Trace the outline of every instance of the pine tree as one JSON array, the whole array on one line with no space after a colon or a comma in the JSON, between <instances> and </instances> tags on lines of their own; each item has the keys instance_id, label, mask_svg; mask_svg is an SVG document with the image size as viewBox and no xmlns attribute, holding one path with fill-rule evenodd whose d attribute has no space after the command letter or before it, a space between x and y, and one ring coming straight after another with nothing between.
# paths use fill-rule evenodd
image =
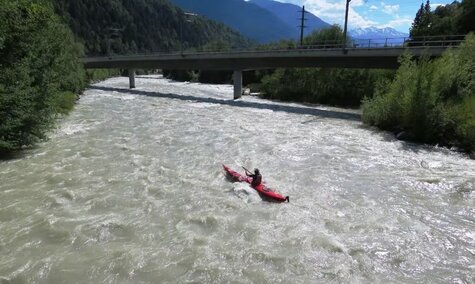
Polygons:
<instances>
[{"instance_id":1,"label":"pine tree","mask_svg":"<svg viewBox=\"0 0 475 284\"><path fill-rule=\"evenodd\" d=\"M412 36L412 31L417 29L421 24L422 23L422 19L424 8L424 6L421 2L421 6L420 8L416 14L415 18L413 22L410 31L411 29L411 34Z\"/></svg>"},{"instance_id":2,"label":"pine tree","mask_svg":"<svg viewBox=\"0 0 475 284\"><path fill-rule=\"evenodd\" d=\"M415 18L410 29L410 34L411 38L422 36L425 36L430 34L430 28L432 24L432 15L431 11L430 2L431 1L427 0L426 4L421 3L421 6L417 13Z\"/></svg>"},{"instance_id":3,"label":"pine tree","mask_svg":"<svg viewBox=\"0 0 475 284\"><path fill-rule=\"evenodd\" d=\"M459 33L464 34L471 32L475 32L475 0L466 0L461 2L459 10L460 10L460 17L458 20L458 25Z\"/></svg>"},{"instance_id":4,"label":"pine tree","mask_svg":"<svg viewBox=\"0 0 475 284\"><path fill-rule=\"evenodd\" d=\"M431 12L430 1L428 0L427 1L424 7L424 10L422 18L422 27L425 32L428 32L432 24L432 14Z\"/></svg>"}]
</instances>

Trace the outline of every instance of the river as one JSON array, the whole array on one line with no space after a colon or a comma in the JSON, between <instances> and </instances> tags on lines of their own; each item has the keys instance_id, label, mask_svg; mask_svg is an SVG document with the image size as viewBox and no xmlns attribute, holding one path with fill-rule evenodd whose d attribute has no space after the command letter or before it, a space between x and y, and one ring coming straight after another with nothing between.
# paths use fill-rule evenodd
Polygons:
<instances>
[{"instance_id":1,"label":"river","mask_svg":"<svg viewBox=\"0 0 475 284\"><path fill-rule=\"evenodd\" d=\"M0 283L329 283L475 283L475 161L461 154L442 148L412 144L395 140L393 135L364 126L354 112L331 108L274 102L250 96L232 102L232 86L173 82L157 76L143 76L136 79L137 89L128 91L128 78L114 78L92 85L80 99L74 111L63 119L47 141L16 159L0 162ZM290 203L272 203L263 201L255 191L245 184L231 182L225 178L222 163L242 172L240 167L259 168L267 185L290 197Z\"/></svg>"}]
</instances>

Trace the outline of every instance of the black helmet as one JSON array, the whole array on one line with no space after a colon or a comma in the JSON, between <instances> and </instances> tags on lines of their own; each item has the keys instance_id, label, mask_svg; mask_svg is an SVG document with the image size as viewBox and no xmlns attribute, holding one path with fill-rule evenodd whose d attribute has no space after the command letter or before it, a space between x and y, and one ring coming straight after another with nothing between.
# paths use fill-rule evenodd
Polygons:
<instances>
[{"instance_id":1,"label":"black helmet","mask_svg":"<svg viewBox=\"0 0 475 284\"><path fill-rule=\"evenodd\" d=\"M259 169L255 168L254 171L255 174L259 174Z\"/></svg>"}]
</instances>

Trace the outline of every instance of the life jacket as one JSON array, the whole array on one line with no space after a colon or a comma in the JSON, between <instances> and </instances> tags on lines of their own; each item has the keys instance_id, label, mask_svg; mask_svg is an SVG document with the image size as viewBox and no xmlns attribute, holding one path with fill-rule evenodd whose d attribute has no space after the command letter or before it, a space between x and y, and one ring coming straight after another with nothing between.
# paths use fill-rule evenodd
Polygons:
<instances>
[{"instance_id":1,"label":"life jacket","mask_svg":"<svg viewBox=\"0 0 475 284\"><path fill-rule=\"evenodd\" d=\"M257 175L252 175L252 180L251 185L253 186L257 186L257 185L261 184L262 180L262 176L259 174Z\"/></svg>"}]
</instances>

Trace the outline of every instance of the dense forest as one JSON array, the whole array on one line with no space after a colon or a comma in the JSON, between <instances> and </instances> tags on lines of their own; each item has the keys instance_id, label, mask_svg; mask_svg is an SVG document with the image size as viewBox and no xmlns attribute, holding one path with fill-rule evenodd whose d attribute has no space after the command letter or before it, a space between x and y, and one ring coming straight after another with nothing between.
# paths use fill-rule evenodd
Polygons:
<instances>
[{"instance_id":1,"label":"dense forest","mask_svg":"<svg viewBox=\"0 0 475 284\"><path fill-rule=\"evenodd\" d=\"M85 73L79 61L82 55L80 46L75 42L71 32L54 13L50 6L38 1L20 0L14 1L0 0L0 156L31 145L45 138L45 133L53 127L55 118L60 114L66 112L72 108L77 95L85 86Z\"/></svg>"},{"instance_id":2,"label":"dense forest","mask_svg":"<svg viewBox=\"0 0 475 284\"><path fill-rule=\"evenodd\" d=\"M180 9L175 7L167 0L54 0L52 2L56 11L68 24L79 41L84 45L86 54L91 55L140 53L175 51L181 49L187 49L191 47L197 47L212 43L225 43L234 48L247 46L251 43L241 35L222 24L204 18L200 16L188 15Z\"/></svg>"},{"instance_id":3,"label":"dense forest","mask_svg":"<svg viewBox=\"0 0 475 284\"><path fill-rule=\"evenodd\" d=\"M415 17L410 32L411 37L431 36L448 35L463 35L475 31L475 1L471 0L465 0L446 5L439 5L433 11L431 8L430 1L428 0L425 4L423 2Z\"/></svg>"}]
</instances>

